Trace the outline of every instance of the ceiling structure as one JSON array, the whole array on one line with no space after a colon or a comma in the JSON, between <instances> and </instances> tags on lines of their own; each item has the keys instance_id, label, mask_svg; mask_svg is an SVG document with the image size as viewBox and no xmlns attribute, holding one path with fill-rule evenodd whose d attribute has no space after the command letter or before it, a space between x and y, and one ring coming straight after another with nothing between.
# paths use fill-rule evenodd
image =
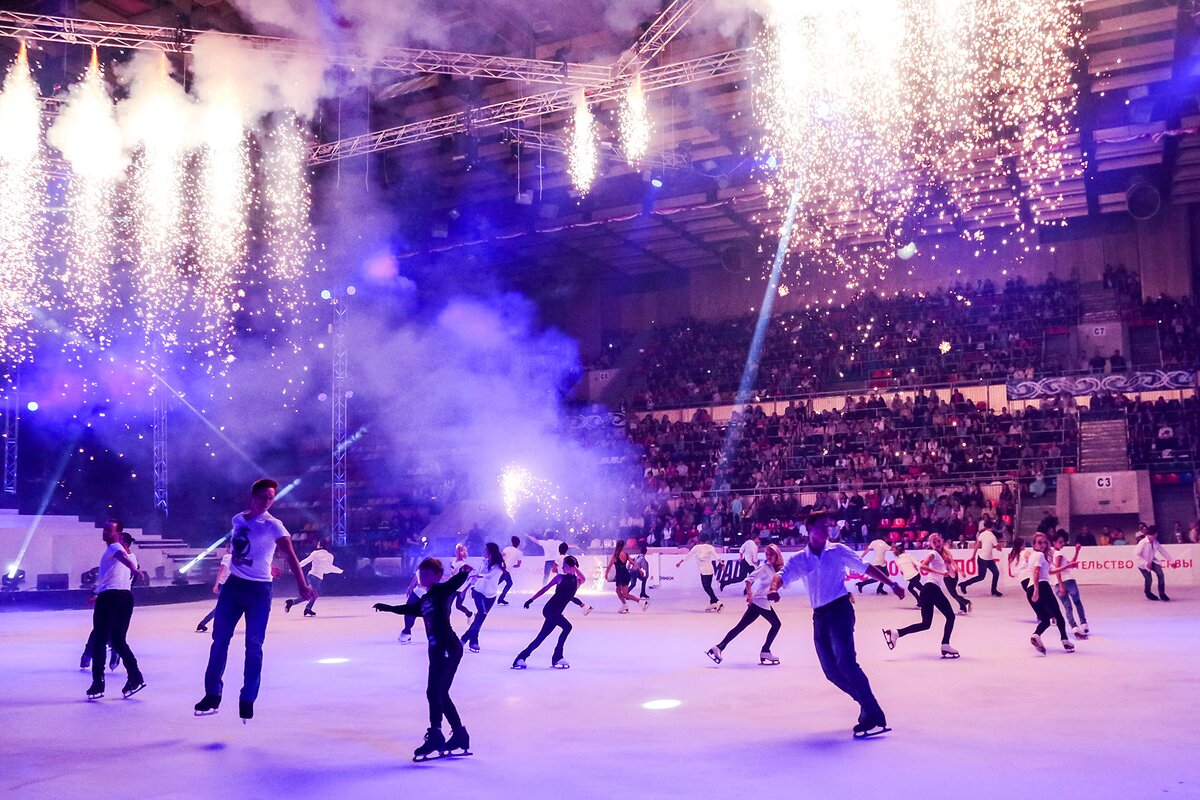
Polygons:
<instances>
[{"instance_id":1,"label":"ceiling structure","mask_svg":"<svg viewBox=\"0 0 1200 800\"><path fill-rule=\"evenodd\" d=\"M704 2L664 2L665 13L624 35L603 29L600 0L580 0L573 15L555 12L548 21L502 13L486 0L433 0L446 40L462 50L395 49L375 58L365 86L329 102L319 116L313 163L319 180L338 170L365 171L395 212L397 256L429 263L482 258L517 272L542 273L572 267L633 276L719 266L738 270L777 222L759 185L749 50L758 23L747 14L735 39L719 35L704 14L692 19ZM1200 113L1195 3L1190 0L1083 0L1089 59L1080 66L1079 134L1068 143L1072 158L1087 164L1080 177L1065 184L1057 216L1071 220L1115 214L1125 219L1129 186L1152 187L1166 203L1200 201ZM17 11L172 29L255 33L226 0L91 0L84 2L17 2ZM602 140L602 179L582 198L571 187L562 150L574 94L582 86L592 102ZM638 168L625 163L617 143L617 97L640 67L656 127L654 155ZM1010 195L994 191L970 227L997 226ZM69 37L46 35L45 48L65 47ZM345 69L364 69L366 64L342 53ZM117 39L100 43L113 47L138 46L136 41Z\"/></svg>"}]
</instances>

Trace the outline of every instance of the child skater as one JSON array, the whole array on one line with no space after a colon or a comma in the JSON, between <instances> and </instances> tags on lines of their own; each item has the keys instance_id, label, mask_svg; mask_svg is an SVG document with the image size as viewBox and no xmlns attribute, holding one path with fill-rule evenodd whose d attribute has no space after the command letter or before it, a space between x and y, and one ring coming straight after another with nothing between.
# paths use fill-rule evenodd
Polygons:
<instances>
[{"instance_id":1,"label":"child skater","mask_svg":"<svg viewBox=\"0 0 1200 800\"><path fill-rule=\"evenodd\" d=\"M1080 596L1077 582L1073 576L1073 568L1077 566L1077 561L1081 547L1077 543L1073 554L1067 553L1067 534L1065 530L1060 529L1055 533L1052 563L1054 568L1058 570L1057 576L1058 594L1069 625L1076 639L1088 639L1089 632L1086 615ZM1072 600L1079 615L1079 624L1077 624L1072 607Z\"/></svg>"},{"instance_id":2,"label":"child skater","mask_svg":"<svg viewBox=\"0 0 1200 800\"><path fill-rule=\"evenodd\" d=\"M496 601L502 576L506 574L505 563L498 545L493 542L488 542L485 547L485 552L483 568L479 572L471 590L471 594L476 607L476 614L466 633L459 640L468 647L472 653L480 653L479 634L483 624Z\"/></svg>"},{"instance_id":3,"label":"child skater","mask_svg":"<svg viewBox=\"0 0 1200 800\"><path fill-rule=\"evenodd\" d=\"M648 599L640 599L634 596L631 589L631 578L630 567L634 564L625 550L625 540L617 539L614 552L606 569L606 573L614 574L616 594L621 604L619 614L627 614L629 610L626 601L640 605L644 612L648 605Z\"/></svg>"},{"instance_id":4,"label":"child skater","mask_svg":"<svg viewBox=\"0 0 1200 800\"><path fill-rule=\"evenodd\" d=\"M1075 647L1068 639L1064 620L1050 582L1050 576L1058 574L1062 570L1052 566L1048 554L1050 548L1048 539L1045 533L1037 533L1034 537L1028 562L1029 600L1038 617L1038 624L1030 640L1034 648L1042 655L1046 655L1046 649L1040 637L1052 624L1058 628L1063 648L1068 653L1075 652Z\"/></svg>"},{"instance_id":5,"label":"child skater","mask_svg":"<svg viewBox=\"0 0 1200 800\"><path fill-rule=\"evenodd\" d=\"M765 562L754 569L746 579L745 586L747 609L739 621L718 644L705 652L718 665L723 661L723 651L736 637L759 617L766 619L770 626L760 656L760 665L778 665L781 661L771 653L771 646L781 627L781 623L777 614L771 606L769 596L779 588L778 572L784 567L784 561L778 545L770 544L765 548Z\"/></svg>"},{"instance_id":6,"label":"child skater","mask_svg":"<svg viewBox=\"0 0 1200 800\"><path fill-rule=\"evenodd\" d=\"M892 545L892 550L896 558L896 564L902 578L906 581L908 592L915 598L919 598L922 583L920 571L913 557L906 552L905 545L901 542L897 542ZM919 602L916 608L920 608Z\"/></svg>"},{"instance_id":7,"label":"child skater","mask_svg":"<svg viewBox=\"0 0 1200 800\"><path fill-rule=\"evenodd\" d=\"M427 690L430 723L423 744L414 750L414 762L450 755L470 755L468 734L449 695L450 689L464 650L451 625L451 603L467 581L470 566L464 563L454 575L444 582L439 583L445 571L439 559L430 557L423 559L418 568L419 582L427 590L419 603L394 606L378 603L373 606L375 610L405 615L420 614L423 619L429 646L429 668ZM441 729L443 715L451 726L451 736L446 740Z\"/></svg>"},{"instance_id":8,"label":"child skater","mask_svg":"<svg viewBox=\"0 0 1200 800\"><path fill-rule=\"evenodd\" d=\"M572 627L563 614L567 605L585 579L574 556L565 556L562 569L550 579L548 583L523 604L525 608L529 609L533 601L553 587L555 592L543 607L544 622L540 631L531 643L519 653L512 665L512 669L525 669L527 660L557 626L561 631L552 658L552 666L557 669L567 669L571 667L564 657L564 645Z\"/></svg>"},{"instance_id":9,"label":"child skater","mask_svg":"<svg viewBox=\"0 0 1200 800\"><path fill-rule=\"evenodd\" d=\"M425 587L420 585L419 571L414 574L406 591L406 604L413 606L419 606L418 602L426 593ZM397 640L404 645L410 644L412 639L412 629L418 615L414 612L404 616L404 626Z\"/></svg>"},{"instance_id":10,"label":"child skater","mask_svg":"<svg viewBox=\"0 0 1200 800\"><path fill-rule=\"evenodd\" d=\"M930 629L935 608L945 617L941 647L941 658L958 658L960 654L950 643L955 621L954 611L943 588L943 578L947 575L950 568L946 560L942 537L936 533L929 536L930 551L921 562L921 567L930 577L929 581L920 585L918 600L921 616L921 621L899 629L884 629L883 634L889 650L894 649L899 639L905 636Z\"/></svg>"},{"instance_id":11,"label":"child skater","mask_svg":"<svg viewBox=\"0 0 1200 800\"><path fill-rule=\"evenodd\" d=\"M722 610L723 606L713 591L712 584L715 570L713 565L717 560L717 552L710 542L708 534L702 534L699 538L699 543L691 548L686 556L678 561L676 566L677 570L685 561L693 560L697 562L702 587L709 600L708 612L718 612Z\"/></svg>"}]
</instances>

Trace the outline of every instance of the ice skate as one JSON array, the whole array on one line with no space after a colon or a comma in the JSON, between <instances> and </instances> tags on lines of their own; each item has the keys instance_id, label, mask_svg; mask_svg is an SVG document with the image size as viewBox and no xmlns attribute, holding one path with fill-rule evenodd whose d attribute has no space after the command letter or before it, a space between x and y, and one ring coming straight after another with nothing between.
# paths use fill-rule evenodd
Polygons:
<instances>
[{"instance_id":1,"label":"ice skate","mask_svg":"<svg viewBox=\"0 0 1200 800\"><path fill-rule=\"evenodd\" d=\"M883 635L889 650L894 650L899 637L898 632L892 629L883 629Z\"/></svg>"},{"instance_id":2,"label":"ice skate","mask_svg":"<svg viewBox=\"0 0 1200 800\"><path fill-rule=\"evenodd\" d=\"M992 591L990 596L997 597L1003 597L1002 593L998 591Z\"/></svg>"},{"instance_id":3,"label":"ice skate","mask_svg":"<svg viewBox=\"0 0 1200 800\"><path fill-rule=\"evenodd\" d=\"M405 645L412 643L412 634L403 632L398 635L398 640L400 644Z\"/></svg>"},{"instance_id":4,"label":"ice skate","mask_svg":"<svg viewBox=\"0 0 1200 800\"><path fill-rule=\"evenodd\" d=\"M627 606L623 605L622 606L617 613L622 614L628 614L629 610Z\"/></svg>"},{"instance_id":5,"label":"ice skate","mask_svg":"<svg viewBox=\"0 0 1200 800\"><path fill-rule=\"evenodd\" d=\"M243 701L239 701L239 716L243 723L246 724L253 718L254 712L253 701Z\"/></svg>"},{"instance_id":6,"label":"ice skate","mask_svg":"<svg viewBox=\"0 0 1200 800\"><path fill-rule=\"evenodd\" d=\"M592 612L593 606L584 604L583 608L582 613L585 617Z\"/></svg>"},{"instance_id":7,"label":"ice skate","mask_svg":"<svg viewBox=\"0 0 1200 800\"><path fill-rule=\"evenodd\" d=\"M1081 627L1085 637L1090 636L1090 631L1089 627L1087 623L1083 623Z\"/></svg>"},{"instance_id":8,"label":"ice skate","mask_svg":"<svg viewBox=\"0 0 1200 800\"><path fill-rule=\"evenodd\" d=\"M288 599L285 603L285 613L289 613L295 603L294 599Z\"/></svg>"},{"instance_id":9,"label":"ice skate","mask_svg":"<svg viewBox=\"0 0 1200 800\"><path fill-rule=\"evenodd\" d=\"M570 665L568 661L564 658L560 658L552 662L552 667L555 669L570 669Z\"/></svg>"},{"instance_id":10,"label":"ice skate","mask_svg":"<svg viewBox=\"0 0 1200 800\"><path fill-rule=\"evenodd\" d=\"M510 604L505 600L498 600L497 605L503 606L507 606Z\"/></svg>"},{"instance_id":11,"label":"ice skate","mask_svg":"<svg viewBox=\"0 0 1200 800\"><path fill-rule=\"evenodd\" d=\"M517 670L523 670L527 668L526 662L523 657L516 658L511 666L512 669Z\"/></svg>"},{"instance_id":12,"label":"ice skate","mask_svg":"<svg viewBox=\"0 0 1200 800\"><path fill-rule=\"evenodd\" d=\"M960 652L948 644L942 644L940 652L941 658L948 659L956 659L960 657Z\"/></svg>"},{"instance_id":13,"label":"ice skate","mask_svg":"<svg viewBox=\"0 0 1200 800\"><path fill-rule=\"evenodd\" d=\"M303 617L314 617L317 615L315 611L309 610L306 609L303 613Z\"/></svg>"},{"instance_id":14,"label":"ice skate","mask_svg":"<svg viewBox=\"0 0 1200 800\"><path fill-rule=\"evenodd\" d=\"M221 696L207 694L194 706L194 716L205 716L217 714L221 701Z\"/></svg>"},{"instance_id":15,"label":"ice skate","mask_svg":"<svg viewBox=\"0 0 1200 800\"><path fill-rule=\"evenodd\" d=\"M1148 600L1155 601L1159 600L1158 596L1150 592L1146 592L1145 595Z\"/></svg>"},{"instance_id":16,"label":"ice skate","mask_svg":"<svg viewBox=\"0 0 1200 800\"><path fill-rule=\"evenodd\" d=\"M649 602L649 598L643 598L638 601L644 613L648 608Z\"/></svg>"},{"instance_id":17,"label":"ice skate","mask_svg":"<svg viewBox=\"0 0 1200 800\"><path fill-rule=\"evenodd\" d=\"M120 655L115 650L111 650L109 658L109 671L114 671L121 662Z\"/></svg>"},{"instance_id":18,"label":"ice skate","mask_svg":"<svg viewBox=\"0 0 1200 800\"><path fill-rule=\"evenodd\" d=\"M771 666L780 664L780 660L769 651L764 651L760 653L760 665L766 665Z\"/></svg>"},{"instance_id":19,"label":"ice skate","mask_svg":"<svg viewBox=\"0 0 1200 800\"><path fill-rule=\"evenodd\" d=\"M1074 644L1067 639L1062 639L1062 645L1065 652L1070 653L1075 652L1075 648Z\"/></svg>"},{"instance_id":20,"label":"ice skate","mask_svg":"<svg viewBox=\"0 0 1200 800\"><path fill-rule=\"evenodd\" d=\"M105 689L105 683L103 679L93 679L92 683L85 693L88 700L96 700L104 697Z\"/></svg>"},{"instance_id":21,"label":"ice skate","mask_svg":"<svg viewBox=\"0 0 1200 800\"><path fill-rule=\"evenodd\" d=\"M714 663L719 665L723 661L722 650L718 647L715 646L708 649L705 653Z\"/></svg>"},{"instance_id":22,"label":"ice skate","mask_svg":"<svg viewBox=\"0 0 1200 800\"><path fill-rule=\"evenodd\" d=\"M1159 599L1163 601L1169 602L1171 600L1170 599L1165 592L1160 591L1159 595Z\"/></svg>"},{"instance_id":23,"label":"ice skate","mask_svg":"<svg viewBox=\"0 0 1200 800\"><path fill-rule=\"evenodd\" d=\"M873 720L856 724L853 729L855 738L863 739L885 734L891 730L883 720Z\"/></svg>"},{"instance_id":24,"label":"ice skate","mask_svg":"<svg viewBox=\"0 0 1200 800\"><path fill-rule=\"evenodd\" d=\"M417 762L425 761L433 758L439 758L446 749L446 741L440 729L430 728L426 732L423 744L414 750L413 762Z\"/></svg>"},{"instance_id":25,"label":"ice skate","mask_svg":"<svg viewBox=\"0 0 1200 800\"><path fill-rule=\"evenodd\" d=\"M127 699L145 688L146 684L142 676L140 674L128 677L127 681L122 689L122 696Z\"/></svg>"},{"instance_id":26,"label":"ice skate","mask_svg":"<svg viewBox=\"0 0 1200 800\"><path fill-rule=\"evenodd\" d=\"M441 755L448 757L452 757L469 756L474 754L470 751L470 741L468 731L464 728L452 729L450 737L445 741L445 748Z\"/></svg>"},{"instance_id":27,"label":"ice skate","mask_svg":"<svg viewBox=\"0 0 1200 800\"><path fill-rule=\"evenodd\" d=\"M1075 638L1080 640L1087 639L1088 637L1087 633L1083 631L1081 627L1072 627L1072 633L1075 637Z\"/></svg>"},{"instance_id":28,"label":"ice skate","mask_svg":"<svg viewBox=\"0 0 1200 800\"><path fill-rule=\"evenodd\" d=\"M480 654L480 647L478 643L472 643L468 645L468 649L473 653Z\"/></svg>"},{"instance_id":29,"label":"ice skate","mask_svg":"<svg viewBox=\"0 0 1200 800\"><path fill-rule=\"evenodd\" d=\"M965 605L960 608L959 615L970 615L973 605L969 600Z\"/></svg>"},{"instance_id":30,"label":"ice skate","mask_svg":"<svg viewBox=\"0 0 1200 800\"><path fill-rule=\"evenodd\" d=\"M90 653L84 652L81 656L80 661L80 665L79 667L82 672L89 669L92 661Z\"/></svg>"},{"instance_id":31,"label":"ice skate","mask_svg":"<svg viewBox=\"0 0 1200 800\"><path fill-rule=\"evenodd\" d=\"M206 633L208 630L207 626L203 625L198 625L194 631L201 633Z\"/></svg>"},{"instance_id":32,"label":"ice skate","mask_svg":"<svg viewBox=\"0 0 1200 800\"><path fill-rule=\"evenodd\" d=\"M1035 634L1031 636L1030 641L1032 645L1040 654L1045 655L1046 653L1046 649L1039 635Z\"/></svg>"}]
</instances>

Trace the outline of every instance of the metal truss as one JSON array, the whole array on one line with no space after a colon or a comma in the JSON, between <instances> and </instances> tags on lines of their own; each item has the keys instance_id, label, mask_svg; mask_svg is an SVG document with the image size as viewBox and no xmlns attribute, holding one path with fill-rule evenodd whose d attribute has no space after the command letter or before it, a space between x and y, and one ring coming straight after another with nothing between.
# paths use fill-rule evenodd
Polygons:
<instances>
[{"instance_id":1,"label":"metal truss","mask_svg":"<svg viewBox=\"0 0 1200 800\"><path fill-rule=\"evenodd\" d=\"M172 53L190 53L199 36L216 36L239 41L253 48L288 56L310 56L351 68L369 68L412 73L431 73L465 77L550 83L577 88L590 88L604 85L613 78L613 68L608 66L577 64L557 61L408 48L389 47L375 54L351 47L328 48L321 43L288 38L199 31L189 29L117 23L0 11L0 36L26 40L123 49L146 49Z\"/></svg>"},{"instance_id":2,"label":"metal truss","mask_svg":"<svg viewBox=\"0 0 1200 800\"><path fill-rule=\"evenodd\" d=\"M400 147L459 133L471 132L483 128L508 124L572 108L578 95L572 90L557 90L505 101L462 112L427 119L371 133L317 145L311 150L309 163L315 165ZM641 75L644 90L649 92L748 72L752 64L752 50L744 49L719 53L643 71ZM628 85L628 80L613 82L587 95L590 104L620 99Z\"/></svg>"},{"instance_id":3,"label":"metal truss","mask_svg":"<svg viewBox=\"0 0 1200 800\"><path fill-rule=\"evenodd\" d=\"M668 7L655 19L634 45L623 54L613 68L614 78L629 77L640 71L651 61L664 50L667 45L695 16L708 0L672 0Z\"/></svg>"},{"instance_id":4,"label":"metal truss","mask_svg":"<svg viewBox=\"0 0 1200 800\"><path fill-rule=\"evenodd\" d=\"M601 141L597 144L602 152L635 168L645 167L666 170L678 170L691 169L691 160L686 154L676 151L661 151L649 153L636 163L629 158L618 143ZM564 153L568 152L568 143L565 138L555 134L520 128L504 128L504 137L508 140L532 147L553 152Z\"/></svg>"},{"instance_id":5,"label":"metal truss","mask_svg":"<svg viewBox=\"0 0 1200 800\"><path fill-rule=\"evenodd\" d=\"M153 396L153 491L154 509L165 517L169 514L168 463L168 394L162 387L155 385L152 390Z\"/></svg>"},{"instance_id":6,"label":"metal truss","mask_svg":"<svg viewBox=\"0 0 1200 800\"><path fill-rule=\"evenodd\" d=\"M3 494L16 497L17 492L19 441L19 391L15 378L7 387L4 398L3 453Z\"/></svg>"},{"instance_id":7,"label":"metal truss","mask_svg":"<svg viewBox=\"0 0 1200 800\"><path fill-rule=\"evenodd\" d=\"M331 533L332 543L336 546L346 546L348 537L347 482L347 421L348 385L347 352L345 334L345 319L348 307L346 298L339 298L333 304L334 318L332 328L331 451L331 480L332 492Z\"/></svg>"}]
</instances>

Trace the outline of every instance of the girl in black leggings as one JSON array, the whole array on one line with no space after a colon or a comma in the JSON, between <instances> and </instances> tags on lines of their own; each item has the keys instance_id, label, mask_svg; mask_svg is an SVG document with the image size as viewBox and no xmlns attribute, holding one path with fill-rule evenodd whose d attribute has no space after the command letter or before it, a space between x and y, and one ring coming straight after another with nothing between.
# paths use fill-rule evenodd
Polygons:
<instances>
[{"instance_id":1,"label":"girl in black leggings","mask_svg":"<svg viewBox=\"0 0 1200 800\"><path fill-rule=\"evenodd\" d=\"M556 627L561 629L552 658L552 667L559 669L567 669L571 665L565 660L563 649L572 627L563 614L567 605L574 598L575 592L585 579L578 567L578 560L573 556L565 556L562 568L548 583L523 604L525 608L529 609L533 601L552 588L556 590L543 608L544 624L534 640L518 654L512 665L512 669L525 669L527 660L552 632Z\"/></svg>"},{"instance_id":2,"label":"girl in black leggings","mask_svg":"<svg viewBox=\"0 0 1200 800\"><path fill-rule=\"evenodd\" d=\"M765 563L756 567L746 580L747 609L740 620L725 636L720 643L705 652L718 665L723 661L723 651L739 634L760 617L767 620L770 627L760 655L760 665L778 665L780 660L771 653L771 646L781 627L781 623L777 614L770 604L771 599L776 599L779 586L778 573L784 566L784 560L777 545L771 544L765 550Z\"/></svg>"},{"instance_id":3,"label":"girl in black leggings","mask_svg":"<svg viewBox=\"0 0 1200 800\"><path fill-rule=\"evenodd\" d=\"M883 633L888 649L894 649L899 639L905 636L931 629L935 609L945 617L941 647L941 657L946 658L959 658L959 652L949 644L955 623L954 611L942 587L942 579L947 575L949 568L944 557L944 549L942 537L936 533L929 536L930 553L922 560L921 567L929 576L928 582L921 584L918 602L921 613L921 621L900 629L885 629Z\"/></svg>"},{"instance_id":4,"label":"girl in black leggings","mask_svg":"<svg viewBox=\"0 0 1200 800\"><path fill-rule=\"evenodd\" d=\"M1038 652L1044 655L1047 651L1040 637L1052 624L1057 626L1064 650L1069 653L1074 652L1075 647L1068 639L1064 619L1050 582L1050 575L1057 574L1060 570L1052 567L1048 556L1049 546L1048 537L1043 533L1037 533L1033 539L1032 552L1028 559L1028 584L1024 583L1029 601L1038 618L1038 624L1031 638L1031 643Z\"/></svg>"},{"instance_id":5,"label":"girl in black leggings","mask_svg":"<svg viewBox=\"0 0 1200 800\"><path fill-rule=\"evenodd\" d=\"M403 615L421 614L425 625L429 648L429 669L427 690L430 724L423 744L414 751L414 761L421 761L438 755L457 754L469 755L469 736L449 695L450 689L464 650L450 623L451 604L466 582L471 566L464 564L451 578L440 584L444 571L441 561L435 558L425 558L418 567L418 580L427 591L419 602L393 606L378 602L373 609ZM446 739L441 730L443 715L451 727L451 737Z\"/></svg>"}]
</instances>

